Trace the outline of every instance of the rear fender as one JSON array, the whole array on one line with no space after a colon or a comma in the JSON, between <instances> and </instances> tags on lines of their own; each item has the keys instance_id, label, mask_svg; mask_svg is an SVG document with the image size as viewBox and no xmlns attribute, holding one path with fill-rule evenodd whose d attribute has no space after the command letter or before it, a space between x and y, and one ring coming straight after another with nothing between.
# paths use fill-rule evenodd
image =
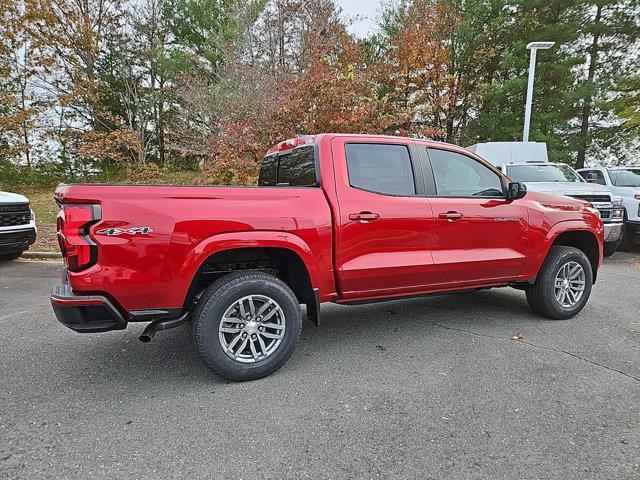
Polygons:
<instances>
[{"instance_id":1,"label":"rear fender","mask_svg":"<svg viewBox=\"0 0 640 480\"><path fill-rule=\"evenodd\" d=\"M298 255L302 260L308 272L313 289L321 287L321 272L317 271L317 259L310 247L298 236L287 232L277 231L266 231L254 230L254 231L217 234L207 238L197 245L189 254L180 269L180 275L184 278L189 278L193 279L201 266L212 255L222 251L240 248L252 248L267 247L288 249Z\"/></svg>"}]
</instances>

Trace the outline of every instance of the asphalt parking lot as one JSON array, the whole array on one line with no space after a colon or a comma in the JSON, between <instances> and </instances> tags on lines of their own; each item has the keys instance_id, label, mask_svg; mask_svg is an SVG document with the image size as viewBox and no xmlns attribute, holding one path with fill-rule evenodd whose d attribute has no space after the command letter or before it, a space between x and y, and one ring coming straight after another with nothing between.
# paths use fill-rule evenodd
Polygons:
<instances>
[{"instance_id":1,"label":"asphalt parking lot","mask_svg":"<svg viewBox=\"0 0 640 480\"><path fill-rule=\"evenodd\" d=\"M324 305L322 328L306 323L298 350L280 372L261 380L237 385L213 376L195 354L187 326L158 334L150 345L136 340L144 325L131 325L126 331L87 335L76 334L56 323L47 295L59 277L59 264L21 261L0 265L0 478L243 478L371 478L640 479L640 255L617 254L604 265L590 301L578 318L554 323L529 312L522 291L503 289L351 307Z\"/></svg>"}]
</instances>

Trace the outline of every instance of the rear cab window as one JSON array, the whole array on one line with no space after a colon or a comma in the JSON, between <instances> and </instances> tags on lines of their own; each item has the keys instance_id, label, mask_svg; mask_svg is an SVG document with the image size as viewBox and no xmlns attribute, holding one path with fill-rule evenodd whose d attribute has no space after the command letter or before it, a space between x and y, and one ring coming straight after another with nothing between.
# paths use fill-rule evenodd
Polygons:
<instances>
[{"instance_id":1,"label":"rear cab window","mask_svg":"<svg viewBox=\"0 0 640 480\"><path fill-rule=\"evenodd\" d=\"M294 149L265 157L260 170L258 184L260 186L318 186L320 177L316 157L316 151L314 145L306 145Z\"/></svg>"},{"instance_id":2,"label":"rear cab window","mask_svg":"<svg viewBox=\"0 0 640 480\"><path fill-rule=\"evenodd\" d=\"M261 186L276 186L277 182L277 170L278 166L277 155L271 155L264 158L260 169L259 176L258 184Z\"/></svg>"}]
</instances>

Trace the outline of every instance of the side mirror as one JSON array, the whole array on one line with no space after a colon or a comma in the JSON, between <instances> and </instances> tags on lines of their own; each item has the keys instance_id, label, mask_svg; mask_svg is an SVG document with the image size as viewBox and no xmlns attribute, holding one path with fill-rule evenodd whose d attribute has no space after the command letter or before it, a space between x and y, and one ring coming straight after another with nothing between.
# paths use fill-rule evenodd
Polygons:
<instances>
[{"instance_id":1,"label":"side mirror","mask_svg":"<svg viewBox=\"0 0 640 480\"><path fill-rule=\"evenodd\" d=\"M507 200L515 200L523 198L527 194L526 184L519 182L509 183L507 190Z\"/></svg>"}]
</instances>

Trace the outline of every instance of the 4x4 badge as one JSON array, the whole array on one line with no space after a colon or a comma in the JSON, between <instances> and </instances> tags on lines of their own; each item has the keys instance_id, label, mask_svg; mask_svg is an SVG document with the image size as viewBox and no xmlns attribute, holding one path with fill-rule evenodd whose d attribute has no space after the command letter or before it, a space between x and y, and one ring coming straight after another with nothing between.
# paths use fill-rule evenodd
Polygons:
<instances>
[{"instance_id":1,"label":"4x4 badge","mask_svg":"<svg viewBox=\"0 0 640 480\"><path fill-rule=\"evenodd\" d=\"M125 234L130 235L135 235L137 234L146 235L154 231L149 227L137 227L126 229L115 228L108 228L102 229L97 231L96 234L104 234L108 236L116 236Z\"/></svg>"}]
</instances>

